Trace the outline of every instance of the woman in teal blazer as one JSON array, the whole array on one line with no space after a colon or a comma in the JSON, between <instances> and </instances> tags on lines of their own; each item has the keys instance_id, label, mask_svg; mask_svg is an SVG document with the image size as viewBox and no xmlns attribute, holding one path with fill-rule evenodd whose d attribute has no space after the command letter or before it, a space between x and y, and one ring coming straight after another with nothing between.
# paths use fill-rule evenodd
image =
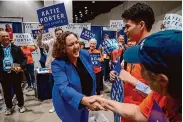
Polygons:
<instances>
[{"instance_id":1,"label":"woman in teal blazer","mask_svg":"<svg viewBox=\"0 0 183 122\"><path fill-rule=\"evenodd\" d=\"M52 70L54 81L54 85L52 93L53 104L55 108L56 112L60 119L64 122L88 122L88 110L86 107L90 108L89 100L91 100L89 96L91 96L95 94L96 90L96 80L95 75L90 57L90 56L87 50L80 50L79 43L79 41L77 35L71 32L65 32L59 37L54 45L53 50L53 56L55 59L52 63Z\"/></svg>"}]
</instances>

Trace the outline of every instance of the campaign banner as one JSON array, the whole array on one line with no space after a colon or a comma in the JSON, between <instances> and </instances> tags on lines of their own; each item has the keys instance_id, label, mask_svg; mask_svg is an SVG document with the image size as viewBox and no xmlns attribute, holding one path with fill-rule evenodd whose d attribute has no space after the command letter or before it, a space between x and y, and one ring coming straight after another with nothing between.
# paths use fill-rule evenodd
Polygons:
<instances>
[{"instance_id":1,"label":"campaign banner","mask_svg":"<svg viewBox=\"0 0 183 122\"><path fill-rule=\"evenodd\" d=\"M34 63L34 69L37 69L41 67L40 63L39 62L41 53L40 55L40 49L38 47L38 49L32 52L32 55Z\"/></svg>"},{"instance_id":2,"label":"campaign banner","mask_svg":"<svg viewBox=\"0 0 183 122\"><path fill-rule=\"evenodd\" d=\"M91 53L90 55L93 66L101 66L101 63L99 59L100 59L100 54L98 53Z\"/></svg>"},{"instance_id":3,"label":"campaign banner","mask_svg":"<svg viewBox=\"0 0 183 122\"><path fill-rule=\"evenodd\" d=\"M62 3L58 4L42 8L42 9L37 10L37 12L38 18L40 23L44 25L44 28L50 28L58 26L66 25L68 24L68 20L65 7L64 4L65 3Z\"/></svg>"},{"instance_id":4,"label":"campaign banner","mask_svg":"<svg viewBox=\"0 0 183 122\"><path fill-rule=\"evenodd\" d=\"M13 40L13 32L12 23L0 23L0 31L5 31L9 33L10 39L11 40Z\"/></svg>"},{"instance_id":5,"label":"campaign banner","mask_svg":"<svg viewBox=\"0 0 183 122\"><path fill-rule=\"evenodd\" d=\"M153 104L152 110L148 121L149 122L169 122L169 121L165 115L163 111L155 100L154 99Z\"/></svg>"},{"instance_id":6,"label":"campaign banner","mask_svg":"<svg viewBox=\"0 0 183 122\"><path fill-rule=\"evenodd\" d=\"M42 41L47 41L53 39L52 35L49 33L44 33L42 39Z\"/></svg>"},{"instance_id":7,"label":"campaign banner","mask_svg":"<svg viewBox=\"0 0 183 122\"><path fill-rule=\"evenodd\" d=\"M40 30L38 29L34 30L32 30L32 33L33 39L37 39L37 36L40 32ZM48 30L44 30L44 33L48 33Z\"/></svg>"},{"instance_id":8,"label":"campaign banner","mask_svg":"<svg viewBox=\"0 0 183 122\"><path fill-rule=\"evenodd\" d=\"M33 23L29 22L31 23L27 22L25 23L23 23L24 31L26 33L32 33L32 30L38 30L39 28L39 23Z\"/></svg>"},{"instance_id":9,"label":"campaign banner","mask_svg":"<svg viewBox=\"0 0 183 122\"><path fill-rule=\"evenodd\" d=\"M89 30L88 30L85 28L84 27L81 33L80 38L85 39L83 40L88 40L88 41L96 35L94 34Z\"/></svg>"},{"instance_id":10,"label":"campaign banner","mask_svg":"<svg viewBox=\"0 0 183 122\"><path fill-rule=\"evenodd\" d=\"M163 29L168 30L174 29L178 30L182 30L182 16L177 14L166 14L163 21L163 24L165 28Z\"/></svg>"},{"instance_id":11,"label":"campaign banner","mask_svg":"<svg viewBox=\"0 0 183 122\"><path fill-rule=\"evenodd\" d=\"M110 26L105 26L104 28L103 26L103 31L117 31L119 29L115 28L111 28Z\"/></svg>"},{"instance_id":12,"label":"campaign banner","mask_svg":"<svg viewBox=\"0 0 183 122\"><path fill-rule=\"evenodd\" d=\"M116 78L115 81L113 81L111 89L111 93L110 95L112 100L114 100L118 102L123 102L124 100L124 89L122 81L118 78ZM121 66L120 61L120 57L118 57L116 62L112 62L111 65L111 70L115 71L116 75L118 76L120 74ZM114 122L120 122L121 118L122 117L118 114L114 113Z\"/></svg>"},{"instance_id":13,"label":"campaign banner","mask_svg":"<svg viewBox=\"0 0 183 122\"><path fill-rule=\"evenodd\" d=\"M125 26L124 25L123 20L110 20L110 28L121 29Z\"/></svg>"},{"instance_id":14,"label":"campaign banner","mask_svg":"<svg viewBox=\"0 0 183 122\"><path fill-rule=\"evenodd\" d=\"M105 49L103 50L107 53L109 53L115 49L118 49L118 41L115 39L105 39L107 40L103 40L101 46Z\"/></svg>"},{"instance_id":15,"label":"campaign banner","mask_svg":"<svg viewBox=\"0 0 183 122\"><path fill-rule=\"evenodd\" d=\"M14 44L18 46L23 46L34 45L34 42L32 37L31 34L27 33L14 33L13 36L14 40Z\"/></svg>"},{"instance_id":16,"label":"campaign banner","mask_svg":"<svg viewBox=\"0 0 183 122\"><path fill-rule=\"evenodd\" d=\"M32 33L33 39L37 39L37 35L39 34L39 30L38 29L36 30L32 30Z\"/></svg>"},{"instance_id":17,"label":"campaign banner","mask_svg":"<svg viewBox=\"0 0 183 122\"><path fill-rule=\"evenodd\" d=\"M54 30L57 28L61 28L64 32L67 31L73 32L74 33L78 35L79 38L83 30L83 28L84 28L88 30L91 30L91 23L70 23L67 25L62 26L51 28L49 28L49 34L50 32L53 37L54 38L55 38L55 34ZM80 38L80 41L83 41L85 43L85 47L89 47L89 43L88 40L83 40L85 39Z\"/></svg>"}]
</instances>

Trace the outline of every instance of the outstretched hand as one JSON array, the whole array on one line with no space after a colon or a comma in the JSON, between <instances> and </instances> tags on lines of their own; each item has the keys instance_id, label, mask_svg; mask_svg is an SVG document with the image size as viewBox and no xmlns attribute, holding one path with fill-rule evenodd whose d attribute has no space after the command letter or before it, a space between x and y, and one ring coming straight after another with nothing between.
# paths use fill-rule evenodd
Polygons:
<instances>
[{"instance_id":1,"label":"outstretched hand","mask_svg":"<svg viewBox=\"0 0 183 122\"><path fill-rule=\"evenodd\" d=\"M99 104L93 96L89 97L83 97L81 101L81 104L85 105L88 109L92 111L105 110L104 106L103 108L102 105Z\"/></svg>"},{"instance_id":2,"label":"outstretched hand","mask_svg":"<svg viewBox=\"0 0 183 122\"><path fill-rule=\"evenodd\" d=\"M89 103L92 105L97 105L103 107L101 108L96 109L99 111L100 110L106 110L104 111L109 110L110 110L109 105L107 103L107 99L103 98L104 97L97 95L91 96L91 99L89 101ZM96 110L95 108L94 110Z\"/></svg>"}]
</instances>

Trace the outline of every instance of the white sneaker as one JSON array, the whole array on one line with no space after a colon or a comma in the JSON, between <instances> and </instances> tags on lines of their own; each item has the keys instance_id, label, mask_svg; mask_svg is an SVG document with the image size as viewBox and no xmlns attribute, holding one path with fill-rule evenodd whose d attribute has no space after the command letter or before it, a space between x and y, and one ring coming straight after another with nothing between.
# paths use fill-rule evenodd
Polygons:
<instances>
[{"instance_id":1,"label":"white sneaker","mask_svg":"<svg viewBox=\"0 0 183 122\"><path fill-rule=\"evenodd\" d=\"M20 113L24 113L26 110L27 109L23 106L21 107L19 107L19 111Z\"/></svg>"},{"instance_id":2,"label":"white sneaker","mask_svg":"<svg viewBox=\"0 0 183 122\"><path fill-rule=\"evenodd\" d=\"M49 110L49 113L51 113L55 112L55 108L53 106L52 109Z\"/></svg>"},{"instance_id":3,"label":"white sneaker","mask_svg":"<svg viewBox=\"0 0 183 122\"><path fill-rule=\"evenodd\" d=\"M5 110L5 114L6 116L11 115L14 111L15 110L9 108Z\"/></svg>"},{"instance_id":4,"label":"white sneaker","mask_svg":"<svg viewBox=\"0 0 183 122\"><path fill-rule=\"evenodd\" d=\"M3 100L3 97L0 93L0 100Z\"/></svg>"}]
</instances>

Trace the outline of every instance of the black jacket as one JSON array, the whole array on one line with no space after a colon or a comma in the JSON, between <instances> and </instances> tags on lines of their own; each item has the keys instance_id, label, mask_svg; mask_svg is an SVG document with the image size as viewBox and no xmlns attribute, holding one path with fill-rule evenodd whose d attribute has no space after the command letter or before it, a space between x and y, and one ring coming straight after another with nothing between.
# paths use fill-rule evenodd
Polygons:
<instances>
[{"instance_id":1,"label":"black jacket","mask_svg":"<svg viewBox=\"0 0 183 122\"><path fill-rule=\"evenodd\" d=\"M25 69L25 66L27 62L27 58L26 57L22 51L21 48L13 44L11 44L11 52L13 59L13 63L16 63L21 65L19 66L23 69ZM0 81L3 80L3 72L4 74L3 65L4 54L3 47L1 46L1 42L0 44Z\"/></svg>"}]
</instances>

